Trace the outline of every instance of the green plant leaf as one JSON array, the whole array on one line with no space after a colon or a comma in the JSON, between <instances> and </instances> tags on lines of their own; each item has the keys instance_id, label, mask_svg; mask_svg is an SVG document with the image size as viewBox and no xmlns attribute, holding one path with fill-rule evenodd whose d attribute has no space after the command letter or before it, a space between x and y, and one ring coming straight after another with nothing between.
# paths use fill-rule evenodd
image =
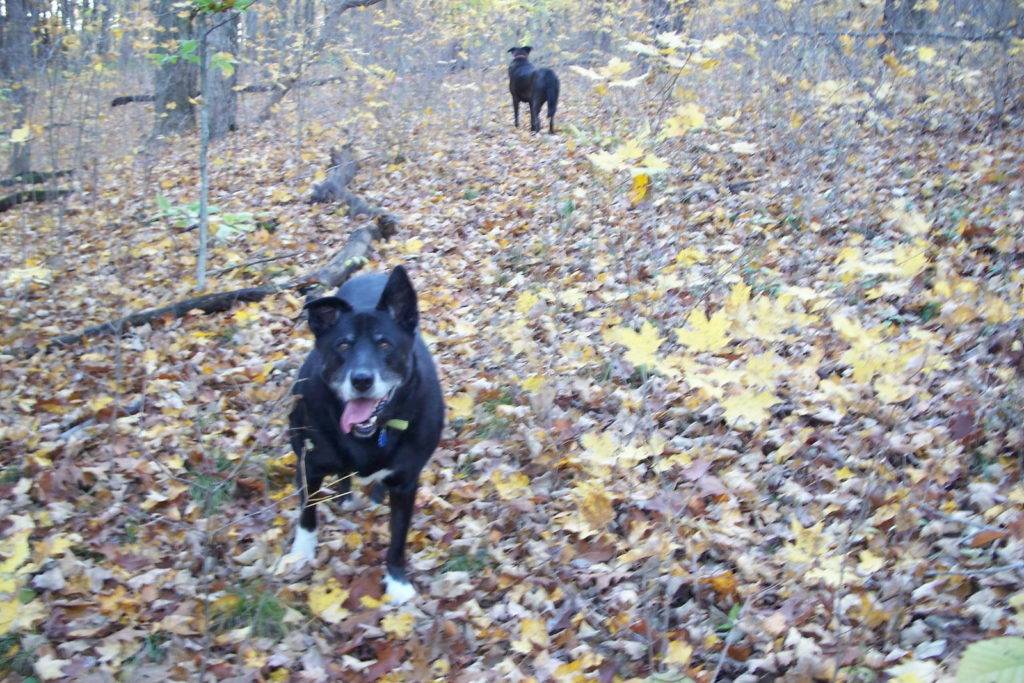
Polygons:
<instances>
[{"instance_id":1,"label":"green plant leaf","mask_svg":"<svg viewBox=\"0 0 1024 683\"><path fill-rule=\"evenodd\" d=\"M216 53L211 57L210 64L213 67L220 70L223 77L230 77L234 72L234 64L236 60L231 53L222 51Z\"/></svg>"},{"instance_id":2,"label":"green plant leaf","mask_svg":"<svg viewBox=\"0 0 1024 683\"><path fill-rule=\"evenodd\" d=\"M960 663L956 679L957 683L1024 683L1024 638L1014 637L1002 637L974 643L966 649Z\"/></svg>"}]
</instances>

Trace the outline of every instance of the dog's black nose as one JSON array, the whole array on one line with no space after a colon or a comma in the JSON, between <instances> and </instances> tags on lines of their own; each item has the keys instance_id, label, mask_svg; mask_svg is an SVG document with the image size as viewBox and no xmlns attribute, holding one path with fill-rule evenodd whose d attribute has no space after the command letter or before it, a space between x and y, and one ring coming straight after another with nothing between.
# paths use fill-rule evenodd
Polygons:
<instances>
[{"instance_id":1,"label":"dog's black nose","mask_svg":"<svg viewBox=\"0 0 1024 683\"><path fill-rule=\"evenodd\" d=\"M352 371L350 379L351 383L354 389L361 392L364 392L368 390L373 386L374 376L371 372L365 371Z\"/></svg>"}]
</instances>

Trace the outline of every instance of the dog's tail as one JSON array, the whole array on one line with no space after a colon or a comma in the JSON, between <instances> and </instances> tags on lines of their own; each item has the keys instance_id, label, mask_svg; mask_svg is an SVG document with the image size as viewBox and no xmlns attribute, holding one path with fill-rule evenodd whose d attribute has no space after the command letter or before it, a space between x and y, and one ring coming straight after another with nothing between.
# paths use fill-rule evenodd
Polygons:
<instances>
[{"instance_id":1,"label":"dog's tail","mask_svg":"<svg viewBox=\"0 0 1024 683\"><path fill-rule=\"evenodd\" d=\"M547 113L549 118L553 117L556 111L559 96L560 86L559 80L553 71L549 69L544 69L547 73L545 74L544 93L547 104Z\"/></svg>"}]
</instances>

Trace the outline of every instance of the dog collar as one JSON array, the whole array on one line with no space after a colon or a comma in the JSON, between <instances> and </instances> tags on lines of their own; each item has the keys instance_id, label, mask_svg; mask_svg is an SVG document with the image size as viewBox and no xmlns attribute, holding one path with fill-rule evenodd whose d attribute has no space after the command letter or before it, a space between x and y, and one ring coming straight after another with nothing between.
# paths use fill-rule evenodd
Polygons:
<instances>
[{"instance_id":1,"label":"dog collar","mask_svg":"<svg viewBox=\"0 0 1024 683\"><path fill-rule=\"evenodd\" d=\"M409 423L407 420L399 419L389 419L380 429L378 436L377 445L382 448L387 445L387 431L389 428L398 431L404 431L408 429Z\"/></svg>"}]
</instances>

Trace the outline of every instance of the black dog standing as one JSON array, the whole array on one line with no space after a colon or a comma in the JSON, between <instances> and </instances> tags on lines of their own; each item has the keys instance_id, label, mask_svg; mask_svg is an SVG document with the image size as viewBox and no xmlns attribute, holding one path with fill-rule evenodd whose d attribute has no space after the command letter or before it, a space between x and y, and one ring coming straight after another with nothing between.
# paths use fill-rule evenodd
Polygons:
<instances>
[{"instance_id":1,"label":"black dog standing","mask_svg":"<svg viewBox=\"0 0 1024 683\"><path fill-rule=\"evenodd\" d=\"M302 367L293 391L298 397L290 416L291 445L300 459L296 479L303 500L291 554L312 562L316 554L316 509L315 496L327 474L353 474L375 480L375 498L385 490L390 494L390 542L387 554L386 591L394 601L403 602L416 594L406 575L405 548L420 472L438 445L443 425L444 407L441 389L430 353L418 333L418 309L415 291L404 268L396 267L389 276L383 273L355 277L341 286L335 295L322 297L306 304L309 325L315 336L315 345ZM349 491L350 478L342 479L341 490Z\"/></svg>"},{"instance_id":2,"label":"black dog standing","mask_svg":"<svg viewBox=\"0 0 1024 683\"><path fill-rule=\"evenodd\" d=\"M540 132L540 110L542 105L547 104L547 114L549 121L549 132L554 134L553 119L556 111L560 85L557 77L551 69L545 68L536 69L527 59L532 49L530 46L509 48L508 52L514 56L508 68L510 93L512 97L515 128L519 126L519 102L527 102L530 108L531 124L531 131Z\"/></svg>"}]
</instances>

